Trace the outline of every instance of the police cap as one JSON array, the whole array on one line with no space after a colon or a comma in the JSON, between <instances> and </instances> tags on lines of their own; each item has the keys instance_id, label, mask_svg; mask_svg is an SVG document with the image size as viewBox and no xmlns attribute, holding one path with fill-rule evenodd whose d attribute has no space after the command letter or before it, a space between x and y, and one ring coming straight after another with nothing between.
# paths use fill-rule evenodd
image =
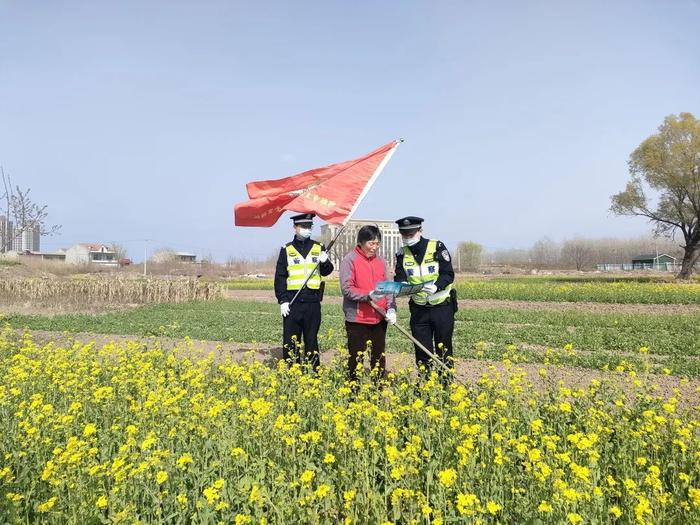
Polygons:
<instances>
[{"instance_id":1,"label":"police cap","mask_svg":"<svg viewBox=\"0 0 700 525\"><path fill-rule=\"evenodd\" d=\"M316 214L310 213L305 213L297 215L291 217L291 219L295 225L307 224L311 224Z\"/></svg>"},{"instance_id":2,"label":"police cap","mask_svg":"<svg viewBox=\"0 0 700 525\"><path fill-rule=\"evenodd\" d=\"M413 216L408 216L394 221L398 224L399 230L414 230L420 228L424 219L419 217Z\"/></svg>"}]
</instances>

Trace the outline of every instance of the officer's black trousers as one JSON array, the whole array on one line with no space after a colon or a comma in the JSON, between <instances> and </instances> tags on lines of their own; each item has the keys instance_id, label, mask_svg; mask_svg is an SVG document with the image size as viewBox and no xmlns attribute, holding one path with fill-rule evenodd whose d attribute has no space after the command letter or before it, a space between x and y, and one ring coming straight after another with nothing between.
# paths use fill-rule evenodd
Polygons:
<instances>
[{"instance_id":1,"label":"officer's black trousers","mask_svg":"<svg viewBox=\"0 0 700 525\"><path fill-rule=\"evenodd\" d=\"M318 333L321 321L321 302L299 302L292 303L290 314L283 319L283 358L291 363L309 364L316 370L320 363L318 340ZM303 348L302 345L302 335L303 337Z\"/></svg>"},{"instance_id":2,"label":"officer's black trousers","mask_svg":"<svg viewBox=\"0 0 700 525\"><path fill-rule=\"evenodd\" d=\"M446 365L452 369L453 363L452 357L453 353L452 341L454 326L454 314L453 305L447 302L434 306L422 306L409 302L411 315L410 324L412 335L429 350L433 353ZM427 370L434 369L439 372L442 370L423 350L415 346L416 363L419 369L423 366Z\"/></svg>"}]
</instances>

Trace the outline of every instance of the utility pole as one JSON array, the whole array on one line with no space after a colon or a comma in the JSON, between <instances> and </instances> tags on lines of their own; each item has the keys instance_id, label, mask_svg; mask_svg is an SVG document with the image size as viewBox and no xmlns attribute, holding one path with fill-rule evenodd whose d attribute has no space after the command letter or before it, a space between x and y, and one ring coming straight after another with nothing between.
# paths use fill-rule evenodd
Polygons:
<instances>
[{"instance_id":1,"label":"utility pole","mask_svg":"<svg viewBox=\"0 0 700 525\"><path fill-rule=\"evenodd\" d=\"M147 243L153 240L151 239L143 239L144 243L144 269L143 274L145 278L147 275Z\"/></svg>"}]
</instances>

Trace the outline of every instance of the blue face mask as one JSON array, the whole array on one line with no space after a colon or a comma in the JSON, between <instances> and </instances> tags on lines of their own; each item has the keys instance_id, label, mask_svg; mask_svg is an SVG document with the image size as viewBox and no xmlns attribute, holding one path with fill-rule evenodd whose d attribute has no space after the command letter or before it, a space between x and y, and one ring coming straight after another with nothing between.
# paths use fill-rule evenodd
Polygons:
<instances>
[{"instance_id":1,"label":"blue face mask","mask_svg":"<svg viewBox=\"0 0 700 525\"><path fill-rule=\"evenodd\" d=\"M310 238L311 234L311 229L300 228L296 234L300 239L306 239Z\"/></svg>"}]
</instances>

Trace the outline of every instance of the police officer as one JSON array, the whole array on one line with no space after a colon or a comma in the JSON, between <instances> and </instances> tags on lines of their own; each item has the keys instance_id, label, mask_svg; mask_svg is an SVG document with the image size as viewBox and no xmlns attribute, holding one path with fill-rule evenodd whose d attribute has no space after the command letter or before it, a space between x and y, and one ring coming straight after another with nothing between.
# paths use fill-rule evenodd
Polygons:
<instances>
[{"instance_id":1,"label":"police officer","mask_svg":"<svg viewBox=\"0 0 700 525\"><path fill-rule=\"evenodd\" d=\"M324 283L320 277L329 275L333 270L333 266L323 245L311 239L314 214L300 214L292 217L295 232L294 239L281 248L276 266L275 279L275 292L283 319L283 356L288 362L309 363L316 370L320 363L318 336L321 320L321 303ZM312 274L304 290L302 286L309 274ZM299 290L301 290L291 306L290 303ZM301 346L303 334L303 347Z\"/></svg>"},{"instance_id":2,"label":"police officer","mask_svg":"<svg viewBox=\"0 0 700 525\"><path fill-rule=\"evenodd\" d=\"M422 291L411 296L409 303L411 332L415 338L449 367L453 368L452 349L452 341L454 325L454 313L456 309L456 293L453 289L454 273L449 252L441 241L422 237L422 217L409 216L396 220L402 239L403 247L397 252L394 281L412 284L424 284ZM424 367L426 371L434 367L439 372L443 370L439 365L433 365L431 357L415 345L416 363L420 370Z\"/></svg>"}]
</instances>

